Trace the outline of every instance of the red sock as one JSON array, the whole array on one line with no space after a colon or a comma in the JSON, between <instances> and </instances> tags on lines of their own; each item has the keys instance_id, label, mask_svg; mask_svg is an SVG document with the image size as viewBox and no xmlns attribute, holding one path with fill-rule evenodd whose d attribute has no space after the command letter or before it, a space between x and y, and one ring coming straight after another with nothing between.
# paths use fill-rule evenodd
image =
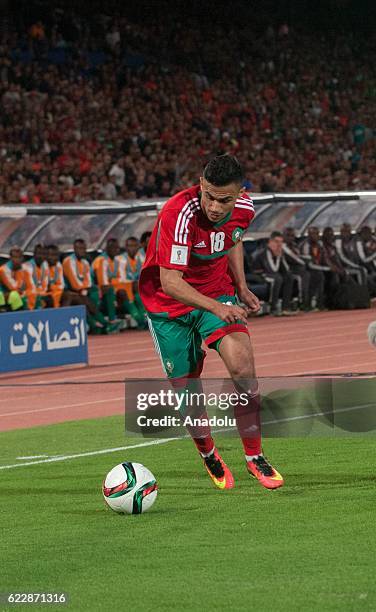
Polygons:
<instances>
[{"instance_id":1,"label":"red sock","mask_svg":"<svg viewBox=\"0 0 376 612\"><path fill-rule=\"evenodd\" d=\"M253 394L247 394L248 401L244 406L241 400L238 405L234 407L234 413L236 420L237 427L244 449L245 455L252 456L261 454L262 450L261 443L260 405L260 396L258 391Z\"/></svg>"},{"instance_id":2,"label":"red sock","mask_svg":"<svg viewBox=\"0 0 376 612\"><path fill-rule=\"evenodd\" d=\"M211 429L209 425L202 425L185 425L200 454L209 455L213 450L215 446L211 433ZM202 359L197 365L197 367L195 371L185 377L180 378L170 379L174 389L184 392L184 390L188 388L191 392L195 392L199 394L203 392L202 383L200 376L203 366L204 360L206 353L204 352ZM196 419L198 418L207 420L208 416L205 409L201 412L204 407L198 407L197 412L200 414L196 414L194 410L191 412L191 416Z\"/></svg>"},{"instance_id":3,"label":"red sock","mask_svg":"<svg viewBox=\"0 0 376 612\"><path fill-rule=\"evenodd\" d=\"M205 455L210 454L214 448L214 443L213 439L211 435L211 429L209 425L204 424L202 425L185 425L192 438L199 452ZM206 410L198 417L195 415L194 419L198 418L202 419L207 420L208 416Z\"/></svg>"},{"instance_id":4,"label":"red sock","mask_svg":"<svg viewBox=\"0 0 376 612\"><path fill-rule=\"evenodd\" d=\"M213 438L209 435L208 437L202 438L192 438L193 442L194 442L199 453L205 456L210 455L213 450L215 446Z\"/></svg>"}]
</instances>

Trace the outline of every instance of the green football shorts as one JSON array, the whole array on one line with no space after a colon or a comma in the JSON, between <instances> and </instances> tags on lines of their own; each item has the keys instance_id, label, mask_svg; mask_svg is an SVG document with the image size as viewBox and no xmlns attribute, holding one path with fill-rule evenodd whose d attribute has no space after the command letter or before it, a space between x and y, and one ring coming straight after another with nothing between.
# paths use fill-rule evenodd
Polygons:
<instances>
[{"instance_id":1,"label":"green football shorts","mask_svg":"<svg viewBox=\"0 0 376 612\"><path fill-rule=\"evenodd\" d=\"M247 327L240 321L231 324L223 321L210 312L204 310L196 309L184 315L174 318L168 318L168 313L147 313L149 328L152 335L156 350L161 360L164 371L169 378L176 378L199 375L202 369L205 352L201 347L203 340L209 348L217 349L224 335L235 332L243 332L248 333ZM223 295L217 298L217 301L236 303L236 297Z\"/></svg>"}]
</instances>

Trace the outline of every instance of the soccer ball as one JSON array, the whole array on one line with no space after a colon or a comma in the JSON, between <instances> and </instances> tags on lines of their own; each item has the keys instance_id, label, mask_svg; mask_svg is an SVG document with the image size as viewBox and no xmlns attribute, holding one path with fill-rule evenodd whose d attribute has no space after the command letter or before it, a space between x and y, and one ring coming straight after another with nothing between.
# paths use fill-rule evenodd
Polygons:
<instances>
[{"instance_id":1,"label":"soccer ball","mask_svg":"<svg viewBox=\"0 0 376 612\"><path fill-rule=\"evenodd\" d=\"M373 322L369 324L367 333L369 342L371 345L372 346L376 348L376 321Z\"/></svg>"},{"instance_id":2,"label":"soccer ball","mask_svg":"<svg viewBox=\"0 0 376 612\"><path fill-rule=\"evenodd\" d=\"M118 513L133 514L140 514L150 509L156 499L158 486L155 477L146 467L139 463L124 462L115 466L107 475L103 482L102 489L103 495L106 502L111 509Z\"/></svg>"}]
</instances>

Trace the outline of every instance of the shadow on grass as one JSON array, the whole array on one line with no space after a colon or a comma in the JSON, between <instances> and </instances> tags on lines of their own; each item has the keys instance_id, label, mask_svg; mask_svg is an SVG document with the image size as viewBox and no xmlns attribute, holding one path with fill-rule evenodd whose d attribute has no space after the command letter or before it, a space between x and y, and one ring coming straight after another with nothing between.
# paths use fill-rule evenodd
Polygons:
<instances>
[{"instance_id":1,"label":"shadow on grass","mask_svg":"<svg viewBox=\"0 0 376 612\"><path fill-rule=\"evenodd\" d=\"M65 515L80 516L115 516L124 517L128 516L132 517L145 516L143 515L129 515L115 512L109 508L103 507L105 508L101 508L86 510L62 510L58 513ZM150 512L144 513L149 516L153 515L180 514L190 512L195 512L203 510L200 506L193 508L161 508L153 508Z\"/></svg>"},{"instance_id":2,"label":"shadow on grass","mask_svg":"<svg viewBox=\"0 0 376 612\"><path fill-rule=\"evenodd\" d=\"M30 487L28 488L24 488L21 490L17 488L7 488L6 490L0 491L0 498L3 497L15 496L19 497L23 495L46 495L50 496L54 495L67 497L68 495L72 498L73 497L84 496L90 496L98 492L98 488L85 490L81 489L55 489L47 487L40 487L36 488ZM99 495L101 490L99 489Z\"/></svg>"},{"instance_id":3,"label":"shadow on grass","mask_svg":"<svg viewBox=\"0 0 376 612\"><path fill-rule=\"evenodd\" d=\"M288 480L296 480L299 487L306 488L310 488L314 486L328 486L332 488L340 486L350 486L355 488L369 483L376 484L376 475L359 475L359 473L352 473L339 475L333 474L323 475L314 474L308 475L304 473L302 482L302 474L288 474ZM288 488L288 481L284 487ZM297 486L292 483L291 483L292 486Z\"/></svg>"}]
</instances>

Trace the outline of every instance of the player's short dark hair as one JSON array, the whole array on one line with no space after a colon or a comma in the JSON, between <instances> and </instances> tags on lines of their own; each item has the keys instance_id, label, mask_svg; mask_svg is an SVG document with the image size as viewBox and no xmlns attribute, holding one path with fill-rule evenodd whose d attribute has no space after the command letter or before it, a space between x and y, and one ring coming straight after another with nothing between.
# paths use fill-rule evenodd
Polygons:
<instances>
[{"instance_id":1,"label":"player's short dark hair","mask_svg":"<svg viewBox=\"0 0 376 612\"><path fill-rule=\"evenodd\" d=\"M204 169L203 176L211 185L219 187L225 186L233 183L242 184L244 177L242 168L238 160L233 156L226 154L217 156L210 160Z\"/></svg>"},{"instance_id":2,"label":"player's short dark hair","mask_svg":"<svg viewBox=\"0 0 376 612\"><path fill-rule=\"evenodd\" d=\"M283 234L279 231L273 231L270 235L269 239L279 238L283 238Z\"/></svg>"},{"instance_id":3,"label":"player's short dark hair","mask_svg":"<svg viewBox=\"0 0 376 612\"><path fill-rule=\"evenodd\" d=\"M131 237L126 238L126 242L132 241L139 242L138 238L134 236L129 236Z\"/></svg>"},{"instance_id":4,"label":"player's short dark hair","mask_svg":"<svg viewBox=\"0 0 376 612\"><path fill-rule=\"evenodd\" d=\"M84 239L80 238L78 238L74 240L73 245L75 246L77 244L86 244Z\"/></svg>"},{"instance_id":5,"label":"player's short dark hair","mask_svg":"<svg viewBox=\"0 0 376 612\"><path fill-rule=\"evenodd\" d=\"M50 244L46 246L46 249L49 250L57 252L59 251L59 247L55 244Z\"/></svg>"}]
</instances>

